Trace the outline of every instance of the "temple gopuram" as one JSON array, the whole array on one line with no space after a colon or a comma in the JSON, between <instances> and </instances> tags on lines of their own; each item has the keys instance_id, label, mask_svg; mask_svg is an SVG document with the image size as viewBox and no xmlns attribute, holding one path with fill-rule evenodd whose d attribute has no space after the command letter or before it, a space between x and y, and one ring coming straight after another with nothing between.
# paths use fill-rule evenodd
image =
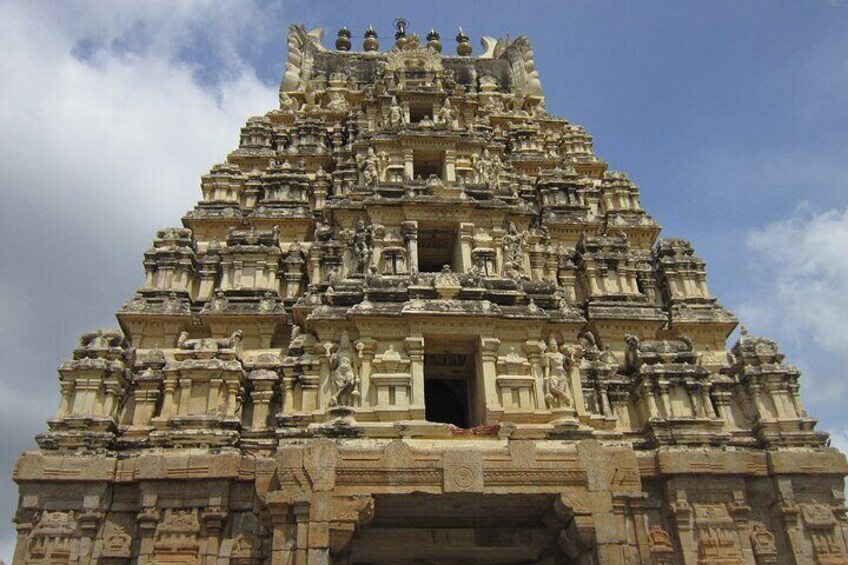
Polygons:
<instances>
[{"instance_id":1,"label":"temple gopuram","mask_svg":"<svg viewBox=\"0 0 848 565\"><path fill-rule=\"evenodd\" d=\"M145 282L117 313L117 328L86 332L59 371L60 407L33 449L19 457L14 476L20 490L13 565L520 565L832 565L848 563L844 482L848 465L801 404L798 369L787 363L774 341L745 332L732 346L726 341L739 322L708 290L704 263L685 239L659 239L660 225L640 207L638 186L594 154L592 138L582 127L548 112L529 39L484 39L477 53L461 28L451 55L434 29L421 38L398 19L393 39L382 49L375 29L366 29L361 50L352 49L352 32L341 28L332 48L322 44L322 31L291 26L278 107L246 121L235 150L200 179L202 198L177 227L159 229L144 257Z\"/></svg>"}]
</instances>

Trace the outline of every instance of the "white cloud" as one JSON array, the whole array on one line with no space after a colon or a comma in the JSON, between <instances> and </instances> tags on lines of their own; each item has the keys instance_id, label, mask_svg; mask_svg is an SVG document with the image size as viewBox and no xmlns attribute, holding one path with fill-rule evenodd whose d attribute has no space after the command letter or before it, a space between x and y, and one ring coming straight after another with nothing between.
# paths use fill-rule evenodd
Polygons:
<instances>
[{"instance_id":1,"label":"white cloud","mask_svg":"<svg viewBox=\"0 0 848 565\"><path fill-rule=\"evenodd\" d=\"M176 2L148 1L105 7L101 2L5 2L0 5L0 75L5 79L0 94L0 238L0 264L5 265L0 276L0 356L6 360L3 375L4 394L0 398L0 501L0 559L10 562L14 544L9 523L16 501L15 486L8 480L16 455L31 442L32 430L55 410L58 399L55 366L73 346L73 334L101 323L111 323L111 313L142 281L141 254L157 227L179 224L179 216L199 198L199 176L238 144L238 130L248 116L264 113L276 103L276 86L263 83L243 57L250 44L279 34L281 57L284 49L283 32L269 27L280 22L255 4L195 0Z\"/></svg>"},{"instance_id":2,"label":"white cloud","mask_svg":"<svg viewBox=\"0 0 848 565\"><path fill-rule=\"evenodd\" d=\"M848 390L840 374L833 370L848 363L848 328L845 317L848 312L848 209L811 212L807 204L802 204L791 218L776 222L749 233L746 243L753 259L754 279L759 283L750 289L749 297L740 310L742 317L755 331L762 330L772 334L799 354L795 361L810 368L805 378L804 394L817 403L833 402Z\"/></svg>"}]
</instances>

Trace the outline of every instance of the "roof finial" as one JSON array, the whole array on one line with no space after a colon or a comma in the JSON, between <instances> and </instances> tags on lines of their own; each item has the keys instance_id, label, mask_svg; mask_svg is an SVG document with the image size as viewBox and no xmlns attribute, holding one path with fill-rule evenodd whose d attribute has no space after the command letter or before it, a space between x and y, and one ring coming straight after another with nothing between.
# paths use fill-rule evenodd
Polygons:
<instances>
[{"instance_id":1,"label":"roof finial","mask_svg":"<svg viewBox=\"0 0 848 565\"><path fill-rule=\"evenodd\" d=\"M370 52L377 51L379 47L378 36L377 32L374 29L372 24L370 24L364 34L363 51Z\"/></svg>"},{"instance_id":2,"label":"roof finial","mask_svg":"<svg viewBox=\"0 0 848 565\"><path fill-rule=\"evenodd\" d=\"M400 17L394 20L394 25L397 31L395 35L396 39L406 36L406 29L409 25L407 19Z\"/></svg>"},{"instance_id":3,"label":"roof finial","mask_svg":"<svg viewBox=\"0 0 848 565\"><path fill-rule=\"evenodd\" d=\"M438 53L442 51L442 44L440 40L440 36L438 32L433 28L431 28L426 37L427 41L428 41L427 45L431 48Z\"/></svg>"},{"instance_id":4,"label":"roof finial","mask_svg":"<svg viewBox=\"0 0 848 565\"><path fill-rule=\"evenodd\" d=\"M457 44L457 54L461 56L469 56L472 52L472 47L469 41L469 37L465 33L460 25L459 31L456 37Z\"/></svg>"},{"instance_id":5,"label":"roof finial","mask_svg":"<svg viewBox=\"0 0 848 565\"><path fill-rule=\"evenodd\" d=\"M350 42L351 33L347 27L343 27L338 31L335 45L337 50L342 51L349 51L351 47L351 40Z\"/></svg>"}]
</instances>

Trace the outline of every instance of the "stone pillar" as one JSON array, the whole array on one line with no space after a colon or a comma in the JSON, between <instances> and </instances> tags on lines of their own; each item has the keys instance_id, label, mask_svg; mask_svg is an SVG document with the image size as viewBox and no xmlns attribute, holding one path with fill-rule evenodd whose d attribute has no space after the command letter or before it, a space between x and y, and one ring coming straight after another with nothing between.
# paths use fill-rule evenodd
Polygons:
<instances>
[{"instance_id":1,"label":"stone pillar","mask_svg":"<svg viewBox=\"0 0 848 565\"><path fill-rule=\"evenodd\" d=\"M70 413L75 386L74 382L62 379L60 382L61 397L59 409L56 414L56 419L61 419L65 417Z\"/></svg>"},{"instance_id":2,"label":"stone pillar","mask_svg":"<svg viewBox=\"0 0 848 565\"><path fill-rule=\"evenodd\" d=\"M314 203L313 208L317 210L323 210L325 205L327 196L330 190L330 184L326 176L322 175L316 179L313 192L314 198Z\"/></svg>"},{"instance_id":3,"label":"stone pillar","mask_svg":"<svg viewBox=\"0 0 848 565\"><path fill-rule=\"evenodd\" d=\"M697 284L700 291L700 296L703 298L710 298L710 294L706 282L706 276L703 274L699 274L697 278Z\"/></svg>"},{"instance_id":4,"label":"stone pillar","mask_svg":"<svg viewBox=\"0 0 848 565\"><path fill-rule=\"evenodd\" d=\"M243 277L244 267L244 261L236 258L233 262L233 269L230 289L237 288L242 284L241 282Z\"/></svg>"},{"instance_id":5,"label":"stone pillar","mask_svg":"<svg viewBox=\"0 0 848 565\"><path fill-rule=\"evenodd\" d=\"M761 384L757 383L752 383L749 387L750 392L756 413L757 417L762 420L768 418L768 414L763 397L763 388Z\"/></svg>"},{"instance_id":6,"label":"stone pillar","mask_svg":"<svg viewBox=\"0 0 848 565\"><path fill-rule=\"evenodd\" d=\"M88 565L93 562L92 557L94 543L105 515L105 510L88 510L82 512L78 519L80 533L79 558L78 565Z\"/></svg>"},{"instance_id":7,"label":"stone pillar","mask_svg":"<svg viewBox=\"0 0 848 565\"><path fill-rule=\"evenodd\" d=\"M294 389L297 376L294 365L284 365L282 368L283 376L282 381L283 385L281 410L279 416L291 416L294 411Z\"/></svg>"},{"instance_id":8,"label":"stone pillar","mask_svg":"<svg viewBox=\"0 0 848 565\"><path fill-rule=\"evenodd\" d=\"M322 354L319 358L319 372L317 385L316 389L317 395L314 400L314 405L313 409L325 410L327 407L327 402L333 393L331 382L331 375L332 369L330 365L330 358L328 354Z\"/></svg>"},{"instance_id":9,"label":"stone pillar","mask_svg":"<svg viewBox=\"0 0 848 565\"><path fill-rule=\"evenodd\" d=\"M789 392L791 396L792 403L797 416L797 417L802 418L809 417L803 407L800 396L799 391L799 386L796 382L788 385Z\"/></svg>"},{"instance_id":10,"label":"stone pillar","mask_svg":"<svg viewBox=\"0 0 848 565\"><path fill-rule=\"evenodd\" d=\"M377 224L373 226L373 239L372 237L373 244L371 260L371 265L376 266L379 268L382 262L382 250L384 245L385 233L385 226ZM366 274L368 274L368 270L366 268Z\"/></svg>"},{"instance_id":11,"label":"stone pillar","mask_svg":"<svg viewBox=\"0 0 848 565\"><path fill-rule=\"evenodd\" d=\"M498 338L480 336L478 342L479 376L483 382L478 383L477 389L483 396L482 400L478 398L479 404L483 409L480 423L489 423L499 416L502 412L497 389L497 370L496 366L498 350L501 342Z\"/></svg>"},{"instance_id":12,"label":"stone pillar","mask_svg":"<svg viewBox=\"0 0 848 565\"><path fill-rule=\"evenodd\" d=\"M412 273L413 269L417 272L419 267L418 254L418 225L417 221L404 221L401 225L403 234L406 241L408 261L408 271Z\"/></svg>"},{"instance_id":13,"label":"stone pillar","mask_svg":"<svg viewBox=\"0 0 848 565\"><path fill-rule=\"evenodd\" d=\"M411 386L410 408L411 418L424 420L425 416L424 387L424 337L416 336L405 338L405 347L410 360Z\"/></svg>"},{"instance_id":14,"label":"stone pillar","mask_svg":"<svg viewBox=\"0 0 848 565\"><path fill-rule=\"evenodd\" d=\"M735 501L727 505L729 515L733 521L739 543L739 548L746 562L750 563L755 561L750 535L750 520L751 508L744 500L744 494L741 492L734 492Z\"/></svg>"},{"instance_id":15,"label":"stone pillar","mask_svg":"<svg viewBox=\"0 0 848 565\"><path fill-rule=\"evenodd\" d=\"M763 387L766 394L770 396L775 409L776 417L779 419L784 419L790 417L783 402L784 396L780 386L772 383L766 383Z\"/></svg>"},{"instance_id":16,"label":"stone pillar","mask_svg":"<svg viewBox=\"0 0 848 565\"><path fill-rule=\"evenodd\" d=\"M541 281L544 276L545 259L543 251L539 249L534 249L531 247L528 253L529 257L530 271L531 277L533 281Z\"/></svg>"},{"instance_id":17,"label":"stone pillar","mask_svg":"<svg viewBox=\"0 0 848 565\"><path fill-rule=\"evenodd\" d=\"M463 222L459 224L458 233L460 252L460 264L456 266L458 272L467 273L473 265L472 255L473 245L473 236L475 225L469 222Z\"/></svg>"},{"instance_id":18,"label":"stone pillar","mask_svg":"<svg viewBox=\"0 0 848 565\"><path fill-rule=\"evenodd\" d=\"M558 273L558 259L556 255L549 246L543 254L544 270L545 276L549 277L551 281L556 281Z\"/></svg>"},{"instance_id":19,"label":"stone pillar","mask_svg":"<svg viewBox=\"0 0 848 565\"><path fill-rule=\"evenodd\" d=\"M627 390L616 389L612 391L607 391L607 395L611 410L610 417L616 418L616 429L627 429L634 426L628 406L630 399L630 394Z\"/></svg>"},{"instance_id":20,"label":"stone pillar","mask_svg":"<svg viewBox=\"0 0 848 565\"><path fill-rule=\"evenodd\" d=\"M176 394L178 386L178 378L176 373L165 378L164 383L164 399L160 415L164 419L170 418L176 415Z\"/></svg>"},{"instance_id":21,"label":"stone pillar","mask_svg":"<svg viewBox=\"0 0 848 565\"><path fill-rule=\"evenodd\" d=\"M27 541L33 528L33 523L24 519L18 514L14 520L16 531L16 541L15 550L12 559L12 565L26 565L27 549Z\"/></svg>"},{"instance_id":22,"label":"stone pillar","mask_svg":"<svg viewBox=\"0 0 848 565\"><path fill-rule=\"evenodd\" d=\"M661 417L660 416L655 395L655 386L651 383L647 381L643 381L640 388L646 410L645 419L648 420Z\"/></svg>"},{"instance_id":23,"label":"stone pillar","mask_svg":"<svg viewBox=\"0 0 848 565\"><path fill-rule=\"evenodd\" d=\"M370 395L371 395L370 377L372 370L372 363L374 358L377 341L368 337L361 337L357 343L357 349L361 352L359 353L360 359L359 375L360 381L360 406L369 406L371 401Z\"/></svg>"},{"instance_id":24,"label":"stone pillar","mask_svg":"<svg viewBox=\"0 0 848 565\"><path fill-rule=\"evenodd\" d=\"M713 405L709 391L710 385L708 384L703 384L698 390L700 397L702 405L705 410L705 416L711 419L717 418L716 410Z\"/></svg>"},{"instance_id":25,"label":"stone pillar","mask_svg":"<svg viewBox=\"0 0 848 565\"><path fill-rule=\"evenodd\" d=\"M227 380L226 385L227 402L226 409L226 419L234 419L237 406L237 399L242 388L241 383L237 380Z\"/></svg>"},{"instance_id":26,"label":"stone pillar","mask_svg":"<svg viewBox=\"0 0 848 565\"><path fill-rule=\"evenodd\" d=\"M650 554L650 543L647 530L648 520L646 510L646 501L647 495L641 494L639 496L635 496L630 499L629 505L634 525L633 529L638 550L639 559L644 563L651 563Z\"/></svg>"},{"instance_id":27,"label":"stone pillar","mask_svg":"<svg viewBox=\"0 0 848 565\"><path fill-rule=\"evenodd\" d=\"M404 171L406 176L411 179L414 179L414 168L413 149L404 149L403 153Z\"/></svg>"},{"instance_id":28,"label":"stone pillar","mask_svg":"<svg viewBox=\"0 0 848 565\"><path fill-rule=\"evenodd\" d=\"M504 261L503 238L505 232L503 228L493 228L491 231L491 235L493 239L493 245L495 249L496 269L496 273L500 274L504 272Z\"/></svg>"},{"instance_id":29,"label":"stone pillar","mask_svg":"<svg viewBox=\"0 0 848 565\"><path fill-rule=\"evenodd\" d=\"M661 405L664 418L668 419L676 417L672 405L669 395L669 383L666 381L660 381L656 384L659 391Z\"/></svg>"},{"instance_id":30,"label":"stone pillar","mask_svg":"<svg viewBox=\"0 0 848 565\"><path fill-rule=\"evenodd\" d=\"M659 304L658 294L656 290L656 280L652 274L649 271L645 276L641 277L643 292L650 304Z\"/></svg>"},{"instance_id":31,"label":"stone pillar","mask_svg":"<svg viewBox=\"0 0 848 565\"><path fill-rule=\"evenodd\" d=\"M201 565L216 565L220 542L220 538L227 515L227 511L223 508L219 506L209 506L201 511L200 516L200 520L203 534L205 538L205 551L201 558Z\"/></svg>"},{"instance_id":32,"label":"stone pillar","mask_svg":"<svg viewBox=\"0 0 848 565\"><path fill-rule=\"evenodd\" d=\"M268 419L270 411L270 404L273 398L274 392L273 388L277 381L277 375L271 371L261 370L251 371L249 379L252 385L251 397L253 404L253 410L251 426L251 430L265 430L268 426Z\"/></svg>"},{"instance_id":33,"label":"stone pillar","mask_svg":"<svg viewBox=\"0 0 848 565\"><path fill-rule=\"evenodd\" d=\"M271 536L271 565L294 565L294 548L295 534L294 529L289 520L292 514L288 505L278 505L269 505L269 512L271 520L272 529Z\"/></svg>"},{"instance_id":34,"label":"stone pillar","mask_svg":"<svg viewBox=\"0 0 848 565\"><path fill-rule=\"evenodd\" d=\"M676 493L670 505L671 509L671 518L677 532L679 545L683 559L683 565L697 565L697 542L694 528L692 507L685 498L685 492L681 491ZM667 496L671 497L672 493L668 492Z\"/></svg>"},{"instance_id":35,"label":"stone pillar","mask_svg":"<svg viewBox=\"0 0 848 565\"><path fill-rule=\"evenodd\" d=\"M589 297L596 296L600 291L598 284L596 270L593 265L585 265L585 275L588 283L589 291Z\"/></svg>"},{"instance_id":36,"label":"stone pillar","mask_svg":"<svg viewBox=\"0 0 848 565\"><path fill-rule=\"evenodd\" d=\"M313 247L310 251L309 263L310 265L310 270L309 285L318 285L321 281L321 254Z\"/></svg>"},{"instance_id":37,"label":"stone pillar","mask_svg":"<svg viewBox=\"0 0 848 565\"><path fill-rule=\"evenodd\" d=\"M791 555L794 559L794 563L806 563L811 556L806 547L806 541L804 533L800 527L800 509L793 499L785 499L774 505L774 512L779 521L785 537L787 548ZM778 482L784 482L792 484L790 479L777 479Z\"/></svg>"},{"instance_id":38,"label":"stone pillar","mask_svg":"<svg viewBox=\"0 0 848 565\"><path fill-rule=\"evenodd\" d=\"M303 259L299 254L292 254L284 261L285 269L284 277L285 281L285 297L290 300L296 299L301 293L301 285L304 275L305 267Z\"/></svg>"},{"instance_id":39,"label":"stone pillar","mask_svg":"<svg viewBox=\"0 0 848 565\"><path fill-rule=\"evenodd\" d=\"M137 388L133 392L135 404L131 425L134 427L145 427L149 426L152 419L155 415L155 410L160 393L161 379L154 376L151 378L147 378L144 372L136 378Z\"/></svg>"},{"instance_id":40,"label":"stone pillar","mask_svg":"<svg viewBox=\"0 0 848 565\"><path fill-rule=\"evenodd\" d=\"M224 412L225 416L229 416L231 403L229 387L224 388L225 381L220 374L215 378L209 379L209 386L207 396L206 407L207 411L212 407L217 405L221 392L225 394L226 402L224 408ZM181 380L181 390L186 392L181 392L180 415L186 415L190 407L191 391L190 393L191 382L188 378ZM232 396L234 401L235 395Z\"/></svg>"},{"instance_id":41,"label":"stone pillar","mask_svg":"<svg viewBox=\"0 0 848 565\"><path fill-rule=\"evenodd\" d=\"M584 415L588 413L586 408L582 385L580 362L580 355L574 354L574 362L570 363L567 368L572 396L573 410L578 414Z\"/></svg>"},{"instance_id":42,"label":"stone pillar","mask_svg":"<svg viewBox=\"0 0 848 565\"><path fill-rule=\"evenodd\" d=\"M308 547L309 535L309 515L310 509L308 504L294 504L293 510L295 525L295 540L293 549L294 553L293 565L328 565L329 552L327 549L327 560L321 561L313 561L309 559Z\"/></svg>"},{"instance_id":43,"label":"stone pillar","mask_svg":"<svg viewBox=\"0 0 848 565\"><path fill-rule=\"evenodd\" d=\"M535 407L538 410L546 410L547 406L545 400L544 377L543 357L544 343L537 340L528 340L525 344L523 348L528 357L531 367L531 374L534 378L534 385Z\"/></svg>"},{"instance_id":44,"label":"stone pillar","mask_svg":"<svg viewBox=\"0 0 848 565\"><path fill-rule=\"evenodd\" d=\"M144 507L139 513L137 517L139 542L138 559L138 565L148 565L153 555L154 536L156 528L160 520L160 511L152 507Z\"/></svg>"},{"instance_id":45,"label":"stone pillar","mask_svg":"<svg viewBox=\"0 0 848 565\"><path fill-rule=\"evenodd\" d=\"M558 271L558 279L564 290L566 301L570 304L574 304L577 302L576 289L576 280L575 269L569 260L566 266Z\"/></svg>"},{"instance_id":46,"label":"stone pillar","mask_svg":"<svg viewBox=\"0 0 848 565\"><path fill-rule=\"evenodd\" d=\"M702 398L700 394L700 387L699 383L693 383L685 387L692 407L692 416L696 418L706 417L706 409L701 402Z\"/></svg>"},{"instance_id":47,"label":"stone pillar","mask_svg":"<svg viewBox=\"0 0 848 565\"><path fill-rule=\"evenodd\" d=\"M447 184L452 184L456 182L456 171L455 167L456 163L456 154L455 150L448 150L445 152L444 167L444 182Z\"/></svg>"},{"instance_id":48,"label":"stone pillar","mask_svg":"<svg viewBox=\"0 0 848 565\"><path fill-rule=\"evenodd\" d=\"M732 393L725 391L718 391L714 390L710 395L715 404L715 409L716 417L722 419L726 426L733 427L735 426L730 406Z\"/></svg>"}]
</instances>

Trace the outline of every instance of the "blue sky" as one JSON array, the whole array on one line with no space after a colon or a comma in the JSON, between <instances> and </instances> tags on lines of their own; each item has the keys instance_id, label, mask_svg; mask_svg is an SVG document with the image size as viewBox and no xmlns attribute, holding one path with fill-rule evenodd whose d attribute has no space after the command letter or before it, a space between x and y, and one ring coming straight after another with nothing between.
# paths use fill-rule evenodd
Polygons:
<instances>
[{"instance_id":1,"label":"blue sky","mask_svg":"<svg viewBox=\"0 0 848 565\"><path fill-rule=\"evenodd\" d=\"M526 35L532 40L549 110L588 127L598 153L615 170L627 171L641 188L643 206L664 226L663 235L690 239L708 266L710 290L754 332L778 339L791 362L803 369L802 395L809 410L843 447L848 445L844 367L848 366L848 129L848 8L842 1L733 1L545 2L343 1L222 2L202 0L109 3L78 1L56 2L0 0L0 74L6 78L0 97L0 237L0 350L4 393L0 399L0 477L9 477L14 461L58 405L57 365L68 357L81 331L115 325L113 313L142 281L141 257L157 228L179 224L179 218L199 197L199 176L236 146L240 124L274 106L285 55L285 28L294 21L325 29L328 46L342 24L351 28L356 47L370 22L388 46L394 17L407 17L413 31L439 30L447 49L452 50L457 27L462 24L479 53L479 36ZM10 561L13 528L8 525L16 500L14 484L0 481L0 558Z\"/></svg>"}]
</instances>

